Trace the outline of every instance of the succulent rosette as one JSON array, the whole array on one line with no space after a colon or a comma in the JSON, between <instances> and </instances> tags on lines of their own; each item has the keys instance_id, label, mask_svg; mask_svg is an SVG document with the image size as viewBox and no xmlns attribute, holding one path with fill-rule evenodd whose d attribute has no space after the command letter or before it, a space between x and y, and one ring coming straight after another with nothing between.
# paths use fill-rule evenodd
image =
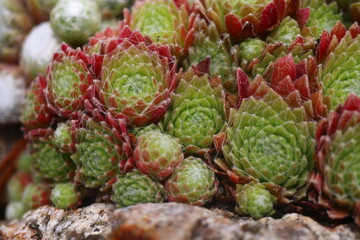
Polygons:
<instances>
[{"instance_id":1,"label":"succulent rosette","mask_svg":"<svg viewBox=\"0 0 360 240\"><path fill-rule=\"evenodd\" d=\"M251 83L245 73L239 68L238 73L240 105L238 110L234 109L230 110L229 126L226 130L226 139L217 138L220 143L215 146L221 146L226 161L216 160L219 166L229 173L229 177L236 183L253 182L261 182L274 195L282 202L303 197L305 184L313 165L313 157L315 145L315 137L316 119L320 119L327 115L328 107L326 100L318 90L312 87L315 80L311 76L311 69L317 65L310 62L304 62L300 65L296 65L291 55L287 55L275 62L270 81L266 82L261 76L257 76Z\"/></svg>"},{"instance_id":2,"label":"succulent rosette","mask_svg":"<svg viewBox=\"0 0 360 240\"><path fill-rule=\"evenodd\" d=\"M68 121L60 123L59 123L55 131L54 130L53 140L52 138L53 143L57 148L59 152L64 153L71 153L75 151L74 149L74 145L75 131L74 121Z\"/></svg>"},{"instance_id":3,"label":"succulent rosette","mask_svg":"<svg viewBox=\"0 0 360 240\"><path fill-rule=\"evenodd\" d=\"M19 56L20 51L20 47L26 35L31 29L33 24L31 19L24 8L21 0L2 0L0 3L0 20L1 24L0 29L0 61L10 63L17 63Z\"/></svg>"},{"instance_id":4,"label":"succulent rosette","mask_svg":"<svg viewBox=\"0 0 360 240\"><path fill-rule=\"evenodd\" d=\"M182 150L182 146L179 139L167 134L163 133L159 131L150 131L141 135L138 140L136 147L134 151L134 159L136 166L142 173L147 174L159 180L162 180L170 176L175 169L178 164L180 164L184 157Z\"/></svg>"},{"instance_id":5,"label":"succulent rosette","mask_svg":"<svg viewBox=\"0 0 360 240\"><path fill-rule=\"evenodd\" d=\"M337 22L338 21L342 21L343 19L336 2L327 3L327 1L323 0L306 0L301 3L303 8L307 8L309 12L309 18L306 25L306 28L303 33L305 35L309 35L313 37L318 38L321 34L323 30L331 31ZM303 12L299 12L298 14L303 14Z\"/></svg>"},{"instance_id":6,"label":"succulent rosette","mask_svg":"<svg viewBox=\"0 0 360 240\"><path fill-rule=\"evenodd\" d=\"M330 96L332 101L332 107L335 108L340 103L344 102L347 97L350 93L360 94L360 83L359 79L360 73L360 27L356 22L350 27L348 31L346 29L339 21L331 32L324 31L320 39L318 50L318 60L324 63L319 74L319 80L322 82L324 94Z\"/></svg>"},{"instance_id":7,"label":"succulent rosette","mask_svg":"<svg viewBox=\"0 0 360 240\"><path fill-rule=\"evenodd\" d=\"M29 185L32 181L32 177L29 173L23 172L17 172L17 173L13 175L10 179L7 184L7 195L9 200L12 201L20 201L22 196L22 193L27 185Z\"/></svg>"},{"instance_id":8,"label":"succulent rosette","mask_svg":"<svg viewBox=\"0 0 360 240\"><path fill-rule=\"evenodd\" d=\"M84 101L86 98L86 92L88 88L92 83L93 79L88 67L91 63L89 56L82 52L79 48L75 50L63 43L61 47L62 51L58 53L55 53L49 66L48 67L46 76L47 84L45 91L44 89L48 108L55 114L60 116L69 118L76 114L78 110L84 110Z\"/></svg>"},{"instance_id":9,"label":"succulent rosette","mask_svg":"<svg viewBox=\"0 0 360 240\"><path fill-rule=\"evenodd\" d=\"M269 35L266 40L269 43L274 43L279 42L283 43L287 45L291 45L292 44L294 40L301 36L301 29L298 22L290 17L285 17L281 22Z\"/></svg>"},{"instance_id":10,"label":"succulent rosette","mask_svg":"<svg viewBox=\"0 0 360 240\"><path fill-rule=\"evenodd\" d=\"M359 226L360 224L360 218L359 207L360 201L359 176L358 172L359 166L359 147L360 141L359 137L360 123L360 98L354 94L350 94L346 101L329 114L328 118L322 120L318 126L316 133L317 146L315 157L315 169L309 181L308 194L308 198L326 209L328 216L333 219L342 219L352 215Z\"/></svg>"},{"instance_id":11,"label":"succulent rosette","mask_svg":"<svg viewBox=\"0 0 360 240\"><path fill-rule=\"evenodd\" d=\"M241 184L236 185L236 200L237 204L236 211L243 215L249 215L254 218L259 218L273 214L276 211L273 209L273 205L276 201L276 198L267 190L265 186L260 183L254 183L250 184L240 185Z\"/></svg>"},{"instance_id":12,"label":"succulent rosette","mask_svg":"<svg viewBox=\"0 0 360 240\"><path fill-rule=\"evenodd\" d=\"M117 38L119 34L121 29L123 28L123 23L119 22L116 27L106 27L104 30L97 33L89 39L89 40L88 44L84 46L84 51L88 54L90 55L95 54L101 55L102 53L102 46L106 46L108 42L109 42Z\"/></svg>"},{"instance_id":13,"label":"succulent rosette","mask_svg":"<svg viewBox=\"0 0 360 240\"><path fill-rule=\"evenodd\" d=\"M17 219L21 218L26 212L28 210L25 206L21 201L12 201L14 202L9 202L6 207L5 214L5 216L6 220L11 221L9 220Z\"/></svg>"},{"instance_id":14,"label":"succulent rosette","mask_svg":"<svg viewBox=\"0 0 360 240\"><path fill-rule=\"evenodd\" d=\"M185 50L189 47L189 42L193 36L193 29L196 16L194 13L189 13L186 7L190 4L185 0L181 1L171 0L140 0L135 3L131 10L131 14L125 11L125 19L127 23L132 29L137 30L144 36L148 36L155 42L169 45L173 54L179 58L183 55Z\"/></svg>"},{"instance_id":15,"label":"succulent rosette","mask_svg":"<svg viewBox=\"0 0 360 240\"><path fill-rule=\"evenodd\" d=\"M59 0L26 0L28 1L24 1L26 9L27 9L34 21L38 23L41 22L49 20L51 10L56 4Z\"/></svg>"},{"instance_id":16,"label":"succulent rosette","mask_svg":"<svg viewBox=\"0 0 360 240\"><path fill-rule=\"evenodd\" d=\"M190 156L190 157L185 158L183 162L177 167L175 171L166 183L165 188L167 192L167 200L174 202L188 203L194 205L201 206L210 201L211 201L217 190L218 182L215 177L215 173L199 158L194 157Z\"/></svg>"},{"instance_id":17,"label":"succulent rosette","mask_svg":"<svg viewBox=\"0 0 360 240\"><path fill-rule=\"evenodd\" d=\"M163 121L163 129L171 135L180 139L185 151L189 154L203 154L211 149L213 145L213 136L224 130L225 126L225 115L224 104L222 98L222 86L216 79L212 79L206 74L197 74L200 65L195 66L179 76L180 81L176 91L173 96L170 108ZM199 72L205 72L209 70L202 70Z\"/></svg>"},{"instance_id":18,"label":"succulent rosette","mask_svg":"<svg viewBox=\"0 0 360 240\"><path fill-rule=\"evenodd\" d=\"M25 209L35 209L41 206L46 205L50 205L50 197L51 189L50 185L46 183L41 182L39 183L32 183L26 186L22 195L22 199L21 201L22 203L25 207Z\"/></svg>"},{"instance_id":19,"label":"succulent rosette","mask_svg":"<svg viewBox=\"0 0 360 240\"><path fill-rule=\"evenodd\" d=\"M60 41L55 35L51 28L49 23L47 22L34 27L25 40L22 47L20 58L20 65L23 70L27 76L29 80L33 80L36 76L40 74L45 75L47 66L50 62L54 53L60 49Z\"/></svg>"},{"instance_id":20,"label":"succulent rosette","mask_svg":"<svg viewBox=\"0 0 360 240\"><path fill-rule=\"evenodd\" d=\"M77 174L76 178L89 188L99 188L102 190L106 190L110 185L114 183L117 174L121 172L126 172L132 169L133 165L132 159L129 157L131 149L126 130L125 124L123 120L110 120L111 124L104 119L101 121L97 121L91 118L86 115L82 115L77 121L76 125L75 142L75 147L76 151L71 157L77 165Z\"/></svg>"},{"instance_id":21,"label":"succulent rosette","mask_svg":"<svg viewBox=\"0 0 360 240\"><path fill-rule=\"evenodd\" d=\"M54 115L50 111L47 107L44 91L47 85L46 79L43 76L39 75L32 83L27 93L26 98L20 119L20 120L24 127L25 131L35 130L39 128L46 128L52 126L56 119Z\"/></svg>"},{"instance_id":22,"label":"succulent rosette","mask_svg":"<svg viewBox=\"0 0 360 240\"><path fill-rule=\"evenodd\" d=\"M134 205L140 203L158 203L164 201L164 188L160 183L146 175L137 171L133 171L128 173L124 175L119 175L116 183L112 186L113 194L111 198L114 203L120 208L129 206Z\"/></svg>"},{"instance_id":23,"label":"succulent rosette","mask_svg":"<svg viewBox=\"0 0 360 240\"><path fill-rule=\"evenodd\" d=\"M158 121L163 117L170 102L170 95L176 87L175 64L175 60L172 56L167 45L160 46L156 45L148 38L143 36L138 32L125 27L120 34L118 39L109 42L105 48L102 56L96 56L93 65L94 71L99 80L94 81L94 88L89 89L90 96L92 100L93 105L102 112L110 112L117 119L121 118L136 126L143 126Z\"/></svg>"},{"instance_id":24,"label":"succulent rosette","mask_svg":"<svg viewBox=\"0 0 360 240\"><path fill-rule=\"evenodd\" d=\"M212 0L201 0L202 6L200 10L205 17L210 20L213 21L221 34L225 33L229 33L232 39L236 41L240 41L249 37L260 36L272 30L280 23L283 18L297 10L298 6L298 1L294 0L285 1L283 0L257 0L253 1L239 0L222 0L218 1Z\"/></svg>"},{"instance_id":25,"label":"succulent rosette","mask_svg":"<svg viewBox=\"0 0 360 240\"><path fill-rule=\"evenodd\" d=\"M220 77L223 85L229 92L236 92L237 87L236 84L236 69L238 66L238 57L239 51L237 47L232 45L228 34L221 36L213 22L208 23L203 19L195 21L195 34L188 52L188 56L185 63L186 67L198 64L206 58L210 57L210 75L213 77Z\"/></svg>"},{"instance_id":26,"label":"succulent rosette","mask_svg":"<svg viewBox=\"0 0 360 240\"><path fill-rule=\"evenodd\" d=\"M55 206L55 207L63 209L72 209L77 207L81 202L81 194L77 188L76 187L76 186L71 183L67 182L68 183L61 183L55 184L55 185L51 191L51 193L50 197L51 201Z\"/></svg>"},{"instance_id":27,"label":"succulent rosette","mask_svg":"<svg viewBox=\"0 0 360 240\"><path fill-rule=\"evenodd\" d=\"M52 180L56 182L60 182L71 179L73 177L75 169L75 165L72 161L69 154L64 153L60 153L56 148L52 142L52 136L50 139L46 140L41 139L34 143L33 146L34 152L32 156L34 159L34 164L35 168L39 173L41 177Z\"/></svg>"},{"instance_id":28,"label":"succulent rosette","mask_svg":"<svg viewBox=\"0 0 360 240\"><path fill-rule=\"evenodd\" d=\"M79 0L75 1L71 0L59 0L55 6L52 10L50 16L50 20L51 26L55 33L60 38L68 44L74 46L80 46L88 41L88 38L100 30L101 18L101 14L97 4L94 2L86 0Z\"/></svg>"}]
</instances>

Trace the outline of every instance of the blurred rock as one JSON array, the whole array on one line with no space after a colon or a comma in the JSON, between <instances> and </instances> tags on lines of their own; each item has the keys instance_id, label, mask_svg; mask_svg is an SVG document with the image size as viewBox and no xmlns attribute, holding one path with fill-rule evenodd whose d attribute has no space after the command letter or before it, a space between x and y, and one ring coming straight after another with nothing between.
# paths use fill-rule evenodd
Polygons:
<instances>
[{"instance_id":1,"label":"blurred rock","mask_svg":"<svg viewBox=\"0 0 360 240\"><path fill-rule=\"evenodd\" d=\"M351 240L360 238L359 228L349 225L342 225L331 229L321 225L310 218L297 214L288 214L279 219L275 219L268 217L255 221L249 218L227 218L223 216L221 209L215 212L207 209L183 204L171 203L153 204L149 203L116 210L113 204L96 204L73 211L66 211L48 206L42 207L34 211L29 212L20 220L16 220L9 223L0 224L0 239L118 239L125 240L129 239L144 240L157 239L186 240L190 239L199 240L203 239L214 240L218 239L225 240L235 239L254 240L296 239L339 240L344 239Z\"/></svg>"}]
</instances>

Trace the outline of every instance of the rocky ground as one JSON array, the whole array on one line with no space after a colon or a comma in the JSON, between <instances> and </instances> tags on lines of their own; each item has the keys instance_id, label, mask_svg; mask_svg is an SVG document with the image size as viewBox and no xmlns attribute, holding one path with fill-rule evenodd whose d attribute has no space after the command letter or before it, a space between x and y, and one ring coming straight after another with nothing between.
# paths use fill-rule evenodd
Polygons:
<instances>
[{"instance_id":1,"label":"rocky ground","mask_svg":"<svg viewBox=\"0 0 360 240\"><path fill-rule=\"evenodd\" d=\"M257 221L246 218L238 218L220 209L210 210L183 204L171 203L154 204L148 203L122 209L117 209L111 204L95 204L73 211L66 211L49 206L45 206L27 213L22 219L0 224L0 239L28 240L33 239L117 239L125 240L129 239L148 240L156 239L161 240L186 240L190 239L199 240L203 239L210 240L230 240L234 239L253 240L293 239L302 240L308 239L327 240L351 240L360 239L360 230L352 225L341 225L334 228L326 228L310 218L297 214L285 214L281 219L263 218Z\"/></svg>"}]
</instances>

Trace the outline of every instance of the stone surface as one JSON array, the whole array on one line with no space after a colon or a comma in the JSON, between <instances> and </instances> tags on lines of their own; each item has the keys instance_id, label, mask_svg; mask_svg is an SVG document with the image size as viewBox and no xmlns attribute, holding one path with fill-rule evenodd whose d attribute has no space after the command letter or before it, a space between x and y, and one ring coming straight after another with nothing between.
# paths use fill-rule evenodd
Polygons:
<instances>
[{"instance_id":1,"label":"stone surface","mask_svg":"<svg viewBox=\"0 0 360 240\"><path fill-rule=\"evenodd\" d=\"M275 219L268 217L256 221L249 218L225 217L230 215L219 210L215 211L183 204L168 203L160 204L141 204L131 207L115 210L114 204L96 204L73 211L66 211L48 206L42 207L34 211L29 212L20 220L0 224L0 239L87 239L118 239L125 240L129 239L146 240L156 239L187 240L199 240L203 239L210 240L230 240L234 239L253 240L295 239L300 240L306 239L329 240L351 240L360 239L360 230L351 225L342 225L330 229L319 224L310 218L297 214L288 214L279 219Z\"/></svg>"}]
</instances>

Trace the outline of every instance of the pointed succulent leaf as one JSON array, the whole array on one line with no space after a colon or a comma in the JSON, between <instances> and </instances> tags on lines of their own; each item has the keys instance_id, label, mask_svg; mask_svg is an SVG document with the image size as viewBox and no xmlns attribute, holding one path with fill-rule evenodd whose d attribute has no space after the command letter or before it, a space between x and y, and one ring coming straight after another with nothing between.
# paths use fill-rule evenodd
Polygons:
<instances>
[{"instance_id":1,"label":"pointed succulent leaf","mask_svg":"<svg viewBox=\"0 0 360 240\"><path fill-rule=\"evenodd\" d=\"M50 195L51 189L49 184L43 183L32 183L28 185L27 185L22 195L22 200L21 200L24 205L26 209L35 209L41 206L50 204Z\"/></svg>"},{"instance_id":2,"label":"pointed succulent leaf","mask_svg":"<svg viewBox=\"0 0 360 240\"><path fill-rule=\"evenodd\" d=\"M237 47L232 45L228 34L221 36L213 22L207 23L204 19L195 21L195 35L189 51L188 58L185 65L188 67L199 63L208 57L210 58L210 75L215 78L220 77L224 87L229 91L232 92L236 91L236 69L238 66L238 56L239 52Z\"/></svg>"},{"instance_id":3,"label":"pointed succulent leaf","mask_svg":"<svg viewBox=\"0 0 360 240\"><path fill-rule=\"evenodd\" d=\"M326 209L329 217L333 219L340 219L352 215L359 226L360 222L360 214L358 210L358 204L360 200L360 191L359 186L360 178L359 174L360 165L358 160L360 152L360 139L359 135L360 127L360 98L354 94L350 94L343 105L338 106L335 110L330 113L328 118L323 119L318 126L316 134L317 142L317 147L315 157L315 169L309 181L308 194L310 200L318 204Z\"/></svg>"},{"instance_id":4,"label":"pointed succulent leaf","mask_svg":"<svg viewBox=\"0 0 360 240\"><path fill-rule=\"evenodd\" d=\"M95 35L90 38L88 44L84 46L84 51L88 54L90 55L95 54L101 55L103 50L103 47L107 45L110 42L117 38L123 25L123 23L119 22L116 27L106 27L104 30L97 33Z\"/></svg>"},{"instance_id":5,"label":"pointed succulent leaf","mask_svg":"<svg viewBox=\"0 0 360 240\"><path fill-rule=\"evenodd\" d=\"M276 198L265 188L265 186L260 183L252 183L244 185L236 185L236 199L237 205L236 209L240 214L245 215L249 215L255 219L267 216L271 215L276 212L273 208L274 203L276 202Z\"/></svg>"},{"instance_id":6,"label":"pointed succulent leaf","mask_svg":"<svg viewBox=\"0 0 360 240\"><path fill-rule=\"evenodd\" d=\"M179 138L187 153L196 153L200 154L212 148L213 140L213 136L217 134L223 130L225 126L225 114L221 96L222 88L218 83L212 82L208 75L199 76L195 74L193 69L191 67L189 70L180 76L180 82L174 95L173 96L171 105L169 110L165 117L163 127L166 132L175 137Z\"/></svg>"},{"instance_id":7,"label":"pointed succulent leaf","mask_svg":"<svg viewBox=\"0 0 360 240\"><path fill-rule=\"evenodd\" d=\"M81 194L77 188L71 183L67 182L69 183L61 183L55 184L55 185L51 191L51 193L50 197L51 201L55 206L55 207L63 209L69 209L76 208L81 202Z\"/></svg>"},{"instance_id":8,"label":"pointed succulent leaf","mask_svg":"<svg viewBox=\"0 0 360 240\"><path fill-rule=\"evenodd\" d=\"M117 181L112 187L113 191L112 199L115 203L118 208L126 207L140 203L158 203L164 201L164 189L162 185L157 181L152 179L146 175L136 171L133 172L130 172L124 175L119 175Z\"/></svg>"},{"instance_id":9,"label":"pointed succulent leaf","mask_svg":"<svg viewBox=\"0 0 360 240\"><path fill-rule=\"evenodd\" d=\"M68 44L74 46L80 46L88 41L88 38L100 30L101 14L96 3L90 1L84 0L79 0L75 1L69 0L59 0L51 12L50 19L50 23L52 28L57 35L64 41Z\"/></svg>"},{"instance_id":10,"label":"pointed succulent leaf","mask_svg":"<svg viewBox=\"0 0 360 240\"><path fill-rule=\"evenodd\" d=\"M84 110L84 101L86 97L86 91L92 82L92 76L88 69L90 62L90 58L79 49L79 48L75 50L63 43L61 47L62 51L59 53L54 54L52 61L47 70L46 81L47 79L47 86L45 90L45 95L47 100L48 106L54 113L64 117L70 117L79 110Z\"/></svg>"},{"instance_id":11,"label":"pointed succulent leaf","mask_svg":"<svg viewBox=\"0 0 360 240\"><path fill-rule=\"evenodd\" d=\"M128 159L128 154L129 147L127 142L123 139L122 135L127 133L122 132L111 126L105 121L98 122L91 118L83 114L82 116L78 121L76 131L76 145L75 143L76 152L71 157L77 165L77 177L86 187L106 189L112 184L116 176L120 171L125 172L132 168L131 160ZM123 120L120 124L124 124Z\"/></svg>"},{"instance_id":12,"label":"pointed succulent leaf","mask_svg":"<svg viewBox=\"0 0 360 240\"><path fill-rule=\"evenodd\" d=\"M151 176L157 179L162 180L170 176L175 169L178 164L180 164L184 157L180 140L167 134L163 133L159 131L150 131L140 136L138 142L134 151L134 160L138 169L143 173Z\"/></svg>"},{"instance_id":13,"label":"pointed succulent leaf","mask_svg":"<svg viewBox=\"0 0 360 240\"><path fill-rule=\"evenodd\" d=\"M346 31L345 27L339 22L334 28L330 35L324 33L320 39L320 43L318 51L318 59L325 61L320 70L319 78L323 85L324 94L330 96L332 101L332 108L334 109L340 103L344 102L350 93L360 94L360 83L359 79L360 75L360 37L359 33L353 35L351 31ZM356 22L351 28L355 28L357 26ZM323 45L328 45L323 47Z\"/></svg>"},{"instance_id":14,"label":"pointed succulent leaf","mask_svg":"<svg viewBox=\"0 0 360 240\"><path fill-rule=\"evenodd\" d=\"M160 120L165 113L170 101L170 94L174 89L176 84L175 71L175 60L171 55L168 45L160 46L153 44L149 38L144 38L138 31L132 31L126 26L122 31L117 40L109 43L104 52L105 56L96 58L93 67L96 69L93 71L99 73L99 81L95 81L95 91L90 94L94 96L96 91L97 98L92 96L92 103L102 111L108 111L113 114L115 118L124 118L130 123L136 126L143 126Z\"/></svg>"},{"instance_id":15,"label":"pointed succulent leaf","mask_svg":"<svg viewBox=\"0 0 360 240\"><path fill-rule=\"evenodd\" d=\"M211 201L217 190L218 182L215 177L215 173L199 158L197 158L190 156L185 159L177 168L165 185L167 193L167 200L169 201L187 203L199 206L203 205L207 202Z\"/></svg>"}]
</instances>

